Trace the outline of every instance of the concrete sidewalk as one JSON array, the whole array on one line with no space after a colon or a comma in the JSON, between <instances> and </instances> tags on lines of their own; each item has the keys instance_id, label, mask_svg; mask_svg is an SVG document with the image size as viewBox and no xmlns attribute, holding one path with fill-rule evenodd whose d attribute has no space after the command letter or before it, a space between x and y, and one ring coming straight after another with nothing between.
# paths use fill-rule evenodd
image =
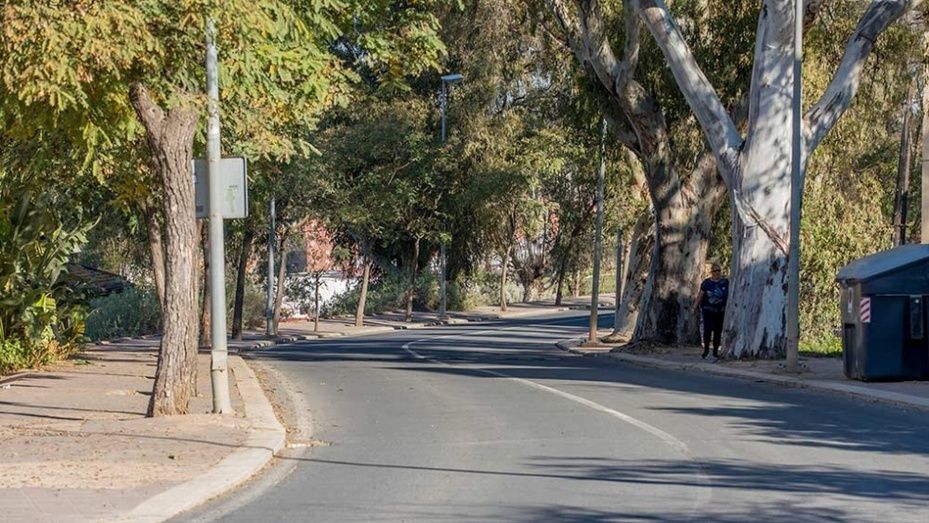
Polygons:
<instances>
[{"instance_id":1,"label":"concrete sidewalk","mask_svg":"<svg viewBox=\"0 0 929 523\"><path fill-rule=\"evenodd\" d=\"M646 350L628 349L619 344L604 344L599 347L582 347L583 338L562 341L557 344L560 349L587 356L606 357L644 366L705 373L826 391L849 395L873 401L879 401L920 408L929 409L929 381L917 381L874 383L849 380L843 374L841 358L801 358L801 372L796 374L787 372L782 361L761 360L757 361L722 361L714 362L711 356L706 360L702 359L702 349L698 347L659 347ZM600 331L605 337L609 332Z\"/></svg>"},{"instance_id":2,"label":"concrete sidewalk","mask_svg":"<svg viewBox=\"0 0 929 523\"><path fill-rule=\"evenodd\" d=\"M198 396L191 401L191 415L156 418L144 417L154 378L158 338L90 346L73 358L38 371L2 378L0 386L0 461L4 466L0 481L0 522L162 521L236 485L260 469L284 443L284 430L274 417L272 409L252 372L239 357L230 357L234 415L212 415L208 354L200 354L198 373Z\"/></svg>"}]
</instances>

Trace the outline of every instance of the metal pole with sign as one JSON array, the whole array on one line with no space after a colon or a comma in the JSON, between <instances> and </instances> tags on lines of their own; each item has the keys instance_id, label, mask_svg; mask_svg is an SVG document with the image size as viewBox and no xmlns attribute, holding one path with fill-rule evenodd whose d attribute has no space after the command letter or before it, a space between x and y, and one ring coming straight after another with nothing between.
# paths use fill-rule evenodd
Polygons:
<instances>
[{"instance_id":1,"label":"metal pole with sign","mask_svg":"<svg viewBox=\"0 0 929 523\"><path fill-rule=\"evenodd\" d=\"M227 343L226 320L224 228L221 204L223 187L219 179L219 166L221 158L220 143L219 99L217 50L215 44L215 25L211 18L207 23L207 48L206 59L208 102L208 123L207 142L208 164L207 168L209 228L209 268L211 300L211 330L212 338L211 361L211 382L213 394L213 413L231 413L232 409L229 392L229 381L227 363Z\"/></svg>"}]
</instances>

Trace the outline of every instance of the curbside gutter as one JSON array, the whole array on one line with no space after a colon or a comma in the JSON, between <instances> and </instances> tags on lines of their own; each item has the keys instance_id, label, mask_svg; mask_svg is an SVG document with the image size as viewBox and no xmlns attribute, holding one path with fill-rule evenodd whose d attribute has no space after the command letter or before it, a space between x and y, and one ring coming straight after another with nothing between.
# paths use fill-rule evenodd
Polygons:
<instances>
[{"instance_id":1,"label":"curbside gutter","mask_svg":"<svg viewBox=\"0 0 929 523\"><path fill-rule=\"evenodd\" d=\"M859 385L805 379L733 368L706 363L683 363L667 361L662 359L618 352L594 351L585 350L579 346L581 339L557 341L556 346L562 350L588 357L606 357L645 367L684 371L695 371L748 380L770 382L793 387L836 392L869 400L929 409L929 398L881 390L870 389Z\"/></svg>"},{"instance_id":2,"label":"curbside gutter","mask_svg":"<svg viewBox=\"0 0 929 523\"><path fill-rule=\"evenodd\" d=\"M144 523L163 521L202 504L242 484L264 467L285 444L286 435L285 430L275 416L273 409L252 369L240 357L230 355L228 361L244 404L245 417L252 426L242 447L233 452L200 476L175 486L148 499L117 520L121 522Z\"/></svg>"}]
</instances>

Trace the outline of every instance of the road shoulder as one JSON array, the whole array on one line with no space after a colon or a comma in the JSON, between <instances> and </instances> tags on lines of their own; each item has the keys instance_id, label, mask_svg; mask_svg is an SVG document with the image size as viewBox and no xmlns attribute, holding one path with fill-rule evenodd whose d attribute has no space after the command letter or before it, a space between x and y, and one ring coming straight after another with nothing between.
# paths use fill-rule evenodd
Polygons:
<instances>
[{"instance_id":1,"label":"road shoulder","mask_svg":"<svg viewBox=\"0 0 929 523\"><path fill-rule=\"evenodd\" d=\"M847 380L841 373L841 359L831 358L814 358L803 362L803 372L796 374L787 374L777 362L766 362L750 363L751 368L742 368L743 362L715 362L702 360L698 355L699 351L665 351L650 355L633 354L616 349L616 345L590 348L583 346L584 338L575 338L555 343L559 349L584 356L608 358L646 367L710 374L727 377L842 394L866 400L922 409L929 409L929 382L870 383Z\"/></svg>"}]
</instances>

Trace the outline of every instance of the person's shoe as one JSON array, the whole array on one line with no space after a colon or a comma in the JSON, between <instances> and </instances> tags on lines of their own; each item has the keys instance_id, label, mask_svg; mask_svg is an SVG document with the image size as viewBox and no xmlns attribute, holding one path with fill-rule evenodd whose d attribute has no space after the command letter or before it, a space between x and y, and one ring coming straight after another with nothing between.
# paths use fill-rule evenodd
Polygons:
<instances>
[{"instance_id":1,"label":"person's shoe","mask_svg":"<svg viewBox=\"0 0 929 523\"><path fill-rule=\"evenodd\" d=\"M705 349L702 355L702 359L706 359L709 353L709 348L705 348Z\"/></svg>"}]
</instances>

